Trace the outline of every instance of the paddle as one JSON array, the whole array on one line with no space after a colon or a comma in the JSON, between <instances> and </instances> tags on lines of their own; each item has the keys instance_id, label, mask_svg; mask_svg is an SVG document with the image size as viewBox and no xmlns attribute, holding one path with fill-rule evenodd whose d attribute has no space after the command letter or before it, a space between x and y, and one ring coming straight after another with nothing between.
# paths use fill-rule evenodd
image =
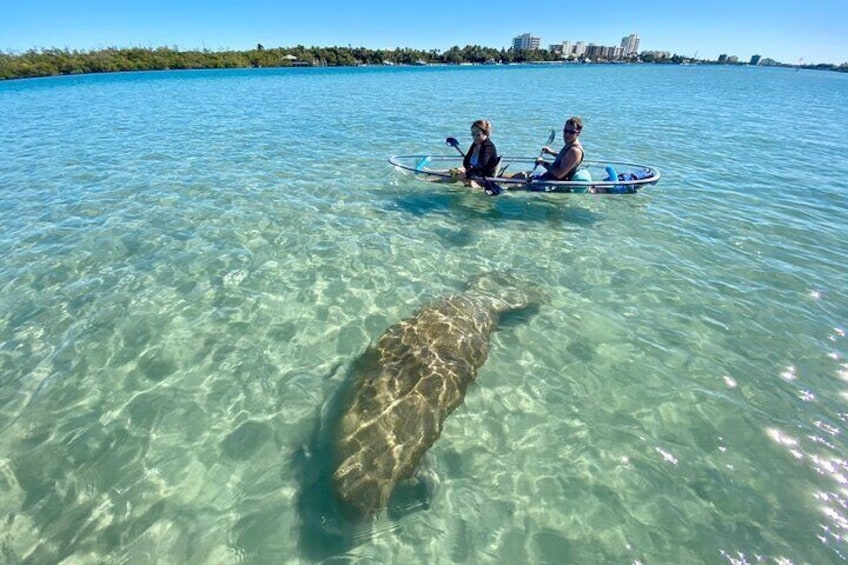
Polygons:
<instances>
[{"instance_id":1,"label":"paddle","mask_svg":"<svg viewBox=\"0 0 848 565\"><path fill-rule=\"evenodd\" d=\"M500 194L504 191L500 186L493 181L484 177L478 178L480 179L475 178L472 180L482 182L485 193L491 196L495 196ZM460 149L458 140L453 137L447 137L445 141L446 144L454 148L465 158L465 153Z\"/></svg>"},{"instance_id":2,"label":"paddle","mask_svg":"<svg viewBox=\"0 0 848 565\"><path fill-rule=\"evenodd\" d=\"M556 136L556 130L551 127L551 132L548 136L548 141L545 142L545 145L550 145L553 141ZM533 174L536 170L539 165L536 163L527 175L527 179L528 181L533 178ZM539 151L539 158L546 153L543 151Z\"/></svg>"},{"instance_id":3,"label":"paddle","mask_svg":"<svg viewBox=\"0 0 848 565\"><path fill-rule=\"evenodd\" d=\"M465 158L465 154L459 146L459 143L457 139L453 137L447 137L445 141L446 145L448 145L454 148Z\"/></svg>"},{"instance_id":4,"label":"paddle","mask_svg":"<svg viewBox=\"0 0 848 565\"><path fill-rule=\"evenodd\" d=\"M493 181L484 177L481 179L483 183L485 193L490 196L497 196L503 192L503 188L499 185Z\"/></svg>"}]
</instances>

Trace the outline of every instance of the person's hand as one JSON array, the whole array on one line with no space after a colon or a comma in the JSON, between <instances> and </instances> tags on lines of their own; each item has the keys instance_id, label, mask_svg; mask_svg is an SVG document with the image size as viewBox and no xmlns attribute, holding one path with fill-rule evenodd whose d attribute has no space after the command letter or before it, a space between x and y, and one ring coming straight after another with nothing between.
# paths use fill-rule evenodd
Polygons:
<instances>
[{"instance_id":1,"label":"person's hand","mask_svg":"<svg viewBox=\"0 0 848 565\"><path fill-rule=\"evenodd\" d=\"M541 149L541 153L543 154L547 154L552 155L556 154L549 146L545 146Z\"/></svg>"},{"instance_id":2,"label":"person's hand","mask_svg":"<svg viewBox=\"0 0 848 565\"><path fill-rule=\"evenodd\" d=\"M535 159L535 165L538 166L546 162L545 161L543 158L539 157Z\"/></svg>"}]
</instances>

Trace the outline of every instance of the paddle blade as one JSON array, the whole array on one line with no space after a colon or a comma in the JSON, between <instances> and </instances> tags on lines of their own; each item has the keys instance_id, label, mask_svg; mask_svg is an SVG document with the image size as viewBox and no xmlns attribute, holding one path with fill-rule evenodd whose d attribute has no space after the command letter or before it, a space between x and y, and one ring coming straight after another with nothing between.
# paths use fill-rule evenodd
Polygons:
<instances>
[{"instance_id":1,"label":"paddle blade","mask_svg":"<svg viewBox=\"0 0 848 565\"><path fill-rule=\"evenodd\" d=\"M499 185L492 181L487 179L483 179L483 184L485 193L490 196L496 196L501 194L504 190Z\"/></svg>"},{"instance_id":2,"label":"paddle blade","mask_svg":"<svg viewBox=\"0 0 848 565\"><path fill-rule=\"evenodd\" d=\"M457 139L453 137L447 137L445 141L446 145L450 146L457 150L457 152L461 154L464 159L465 155L465 154L459 146L459 143Z\"/></svg>"},{"instance_id":3,"label":"paddle blade","mask_svg":"<svg viewBox=\"0 0 848 565\"><path fill-rule=\"evenodd\" d=\"M551 144L554 140L556 136L556 132L555 129L551 129L549 136L545 145L547 145Z\"/></svg>"}]
</instances>

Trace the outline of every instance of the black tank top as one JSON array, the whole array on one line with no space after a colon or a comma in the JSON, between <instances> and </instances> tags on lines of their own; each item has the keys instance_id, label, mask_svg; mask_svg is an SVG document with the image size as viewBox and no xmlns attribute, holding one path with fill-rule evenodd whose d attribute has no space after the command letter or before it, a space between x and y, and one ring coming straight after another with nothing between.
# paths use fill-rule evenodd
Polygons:
<instances>
[{"instance_id":1,"label":"black tank top","mask_svg":"<svg viewBox=\"0 0 848 565\"><path fill-rule=\"evenodd\" d=\"M578 146L575 142L567 146L561 151L560 155L564 155L571 147L577 146L580 152L580 159L575 165L561 180L566 181L571 181L583 161L585 153L584 152L582 146Z\"/></svg>"}]
</instances>

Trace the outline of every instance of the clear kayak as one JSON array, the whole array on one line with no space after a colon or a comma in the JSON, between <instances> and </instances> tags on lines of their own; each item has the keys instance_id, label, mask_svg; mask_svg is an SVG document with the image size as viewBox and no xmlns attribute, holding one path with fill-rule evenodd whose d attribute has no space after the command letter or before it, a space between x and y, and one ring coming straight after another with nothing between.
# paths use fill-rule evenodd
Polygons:
<instances>
[{"instance_id":1,"label":"clear kayak","mask_svg":"<svg viewBox=\"0 0 848 565\"><path fill-rule=\"evenodd\" d=\"M512 178L515 173L531 173L535 164L535 157L512 157L504 156L500 158L496 176L475 178L469 180L485 188L487 192L497 194L503 191L520 191L566 193L592 193L631 194L646 186L655 184L661 179L661 173L656 167L621 162L605 161L584 161L571 181L540 180L535 176ZM431 182L468 183L468 179L456 177L451 170L462 166L462 156L418 155L394 155L387 160L396 170L408 174L413 174L422 180ZM537 167L535 175L540 175L544 170Z\"/></svg>"}]
</instances>

